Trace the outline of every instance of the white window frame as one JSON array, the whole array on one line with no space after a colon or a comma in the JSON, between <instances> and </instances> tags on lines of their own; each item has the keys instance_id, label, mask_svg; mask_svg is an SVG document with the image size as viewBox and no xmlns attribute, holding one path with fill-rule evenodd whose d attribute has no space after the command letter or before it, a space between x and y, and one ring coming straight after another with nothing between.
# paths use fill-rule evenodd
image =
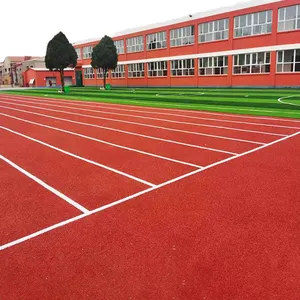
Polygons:
<instances>
[{"instance_id":1,"label":"white window frame","mask_svg":"<svg viewBox=\"0 0 300 300\"><path fill-rule=\"evenodd\" d=\"M194 59L182 59L178 60L172 60L171 63L171 77L188 76L195 76L195 63Z\"/></svg>"},{"instance_id":2,"label":"white window frame","mask_svg":"<svg viewBox=\"0 0 300 300\"><path fill-rule=\"evenodd\" d=\"M83 47L82 51L83 53L83 59L87 59L92 57L93 47L94 46L85 46L87 47Z\"/></svg>"},{"instance_id":3,"label":"white window frame","mask_svg":"<svg viewBox=\"0 0 300 300\"><path fill-rule=\"evenodd\" d=\"M228 75L228 56L216 56L212 57L207 57L199 58L199 62L198 67L199 65L199 70L198 72L199 76L219 76ZM221 60L222 57L222 62Z\"/></svg>"},{"instance_id":4,"label":"white window frame","mask_svg":"<svg viewBox=\"0 0 300 300\"><path fill-rule=\"evenodd\" d=\"M147 45L147 50L149 51L158 49L162 49L167 48L167 32L165 31L160 31L162 32L158 32L150 34L149 33L146 37Z\"/></svg>"},{"instance_id":5,"label":"white window frame","mask_svg":"<svg viewBox=\"0 0 300 300\"><path fill-rule=\"evenodd\" d=\"M84 68L84 78L87 79L93 79L95 78L94 69L91 67L87 68Z\"/></svg>"},{"instance_id":6,"label":"white window frame","mask_svg":"<svg viewBox=\"0 0 300 300\"><path fill-rule=\"evenodd\" d=\"M115 47L116 45L117 53L119 54L123 54L125 53L124 44L124 40L116 40L115 42L114 40Z\"/></svg>"},{"instance_id":7,"label":"white window frame","mask_svg":"<svg viewBox=\"0 0 300 300\"><path fill-rule=\"evenodd\" d=\"M239 38L243 37L259 35L266 34L270 34L272 33L273 11L271 10L264 10L266 11L261 11L249 14L240 15L235 17L234 18L234 38ZM261 18L261 13L265 13L264 23L263 21L262 24L260 18ZM245 18L245 25L241 25L242 21L242 18ZM255 32L256 28L261 28L260 32ZM268 20L270 16L271 20ZM265 30L262 29L264 28Z\"/></svg>"},{"instance_id":8,"label":"white window frame","mask_svg":"<svg viewBox=\"0 0 300 300\"><path fill-rule=\"evenodd\" d=\"M98 68L97 67L96 72L97 79L103 79L104 77L103 70L102 68ZM109 71L107 71L106 74L106 78L109 78Z\"/></svg>"},{"instance_id":9,"label":"white window frame","mask_svg":"<svg viewBox=\"0 0 300 300\"><path fill-rule=\"evenodd\" d=\"M111 77L114 78L124 78L126 77L125 70L125 65L118 65L115 69L111 71Z\"/></svg>"},{"instance_id":10,"label":"white window frame","mask_svg":"<svg viewBox=\"0 0 300 300\"><path fill-rule=\"evenodd\" d=\"M254 74L270 74L271 62L271 52L267 51L268 52L262 52L246 53L238 54L233 56L233 75L242 75L247 74L245 75ZM264 71L262 70L268 66L269 68L269 72ZM259 61L259 57L263 55L263 60ZM240 72L236 72L239 68ZM253 71L255 70L259 70L259 72Z\"/></svg>"},{"instance_id":11,"label":"white window frame","mask_svg":"<svg viewBox=\"0 0 300 300\"><path fill-rule=\"evenodd\" d=\"M78 58L76 59L81 60L82 59L81 50L81 48L75 48L75 50L77 54Z\"/></svg>"},{"instance_id":12,"label":"white window frame","mask_svg":"<svg viewBox=\"0 0 300 300\"><path fill-rule=\"evenodd\" d=\"M190 25L190 26L183 27L175 29L170 30L170 47L186 46L191 45L195 43L195 30L194 25Z\"/></svg>"},{"instance_id":13,"label":"white window frame","mask_svg":"<svg viewBox=\"0 0 300 300\"><path fill-rule=\"evenodd\" d=\"M228 40L229 38L229 18L226 18L222 19L198 24L198 43L204 43L208 42L224 40ZM223 29L220 30L220 26L223 22Z\"/></svg>"},{"instance_id":14,"label":"white window frame","mask_svg":"<svg viewBox=\"0 0 300 300\"><path fill-rule=\"evenodd\" d=\"M129 38L126 39L126 52L129 53L141 52L144 51L144 38L142 35L140 36Z\"/></svg>"},{"instance_id":15,"label":"white window frame","mask_svg":"<svg viewBox=\"0 0 300 300\"><path fill-rule=\"evenodd\" d=\"M276 73L299 73L300 71L300 49L290 49L286 50L283 50L277 51L276 68ZM285 62L285 57L286 51L293 51L293 61L287 62ZM285 71L285 66L292 66L292 71ZM299 58L297 61L297 51L298 53ZM281 61L279 61L280 54L281 52ZM279 71L279 67L280 65L280 69Z\"/></svg>"},{"instance_id":16,"label":"white window frame","mask_svg":"<svg viewBox=\"0 0 300 300\"><path fill-rule=\"evenodd\" d=\"M299 30L300 28L300 5L292 5L294 6L290 6L279 8L278 11L278 32L290 31ZM295 18L292 18L288 19L287 17L287 13L288 9L292 9L293 7L295 10ZM290 25L291 24L294 23L294 25L290 27L291 26L287 26L288 24Z\"/></svg>"},{"instance_id":17,"label":"white window frame","mask_svg":"<svg viewBox=\"0 0 300 300\"><path fill-rule=\"evenodd\" d=\"M133 64L128 64L128 78L144 78L145 76L145 64L143 63L135 63Z\"/></svg>"},{"instance_id":18,"label":"white window frame","mask_svg":"<svg viewBox=\"0 0 300 300\"><path fill-rule=\"evenodd\" d=\"M166 61L155 61L157 62L152 62L148 63L148 77L167 77L168 75L168 62Z\"/></svg>"}]
</instances>

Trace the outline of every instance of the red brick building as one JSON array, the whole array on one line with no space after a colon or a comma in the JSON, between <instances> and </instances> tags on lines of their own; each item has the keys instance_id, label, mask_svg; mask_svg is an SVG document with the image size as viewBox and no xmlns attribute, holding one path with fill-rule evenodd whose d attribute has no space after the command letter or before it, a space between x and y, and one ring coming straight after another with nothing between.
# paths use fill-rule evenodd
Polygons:
<instances>
[{"instance_id":1,"label":"red brick building","mask_svg":"<svg viewBox=\"0 0 300 300\"><path fill-rule=\"evenodd\" d=\"M264 1L241 2L233 7L221 8L213 11L195 14L180 19L120 33L113 37L119 53L119 61L117 69L109 73L108 82L115 86L188 86L200 87L209 86L262 86L266 87L295 86L300 86L300 0ZM90 60L92 49L99 41L98 39L73 44L79 56L76 72L76 80L79 84L82 76L84 86L94 86L102 84L102 74L93 70L90 65Z\"/></svg>"}]
</instances>

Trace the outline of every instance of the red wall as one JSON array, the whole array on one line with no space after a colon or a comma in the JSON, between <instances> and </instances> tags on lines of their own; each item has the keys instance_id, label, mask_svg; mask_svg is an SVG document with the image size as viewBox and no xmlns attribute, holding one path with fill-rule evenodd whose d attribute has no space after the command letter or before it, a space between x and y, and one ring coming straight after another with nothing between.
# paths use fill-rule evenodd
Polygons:
<instances>
[{"instance_id":1,"label":"red wall","mask_svg":"<svg viewBox=\"0 0 300 300\"><path fill-rule=\"evenodd\" d=\"M35 79L35 83L34 83L33 87L44 87L46 86L46 82L45 78L48 77L56 77L56 86L61 86L61 84L60 73L58 72L40 70L28 69L23 73L24 83L25 86L29 86L29 83L31 79ZM74 71L71 71L67 70L69 71L64 71L64 76L67 77L72 77L72 84L75 85L76 81Z\"/></svg>"},{"instance_id":2,"label":"red wall","mask_svg":"<svg viewBox=\"0 0 300 300\"><path fill-rule=\"evenodd\" d=\"M126 61L165 57L214 52L280 45L300 43L300 30L285 32L277 32L278 22L278 8L283 7L300 4L300 0L285 0L271 3L207 17L152 29L121 36L114 37L114 40L124 40L125 51L126 53L126 39L132 37L143 35L144 39L144 51L133 53L119 55L119 61ZM195 59L195 76L183 77L171 77L170 66L169 62L168 77L147 78L147 64L145 64L145 78L127 79L110 79L110 83L117 86L217 86L265 86L300 85L300 74L276 74L276 53L274 50L271 54L271 74L262 74L232 75L232 56L229 55L228 75L204 76L198 76L198 59ZM273 10L273 24L272 33L254 36L237 38L233 38L234 18L235 16L262 11L264 10ZM224 41L217 41L202 43L198 43L198 24L215 20L223 19L224 18L229 18L229 39ZM170 30L182 27L188 26L193 24L195 28L195 44L186 46L170 47ZM146 51L146 35L161 31L167 31L167 48ZM98 41L74 46L77 48L82 48L86 46L96 45ZM95 85L95 80L83 79L84 85ZM90 65L90 59L78 61L84 65Z\"/></svg>"}]
</instances>

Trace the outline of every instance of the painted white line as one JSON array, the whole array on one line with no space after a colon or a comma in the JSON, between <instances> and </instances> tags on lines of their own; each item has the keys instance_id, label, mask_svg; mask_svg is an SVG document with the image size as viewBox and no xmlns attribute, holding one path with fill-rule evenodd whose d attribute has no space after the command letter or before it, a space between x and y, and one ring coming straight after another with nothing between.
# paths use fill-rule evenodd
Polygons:
<instances>
[{"instance_id":1,"label":"painted white line","mask_svg":"<svg viewBox=\"0 0 300 300\"><path fill-rule=\"evenodd\" d=\"M125 111L140 113L160 115L165 115L170 116L181 117L199 120L204 120L221 122L230 123L243 124L257 126L263 126L275 128L280 128L293 129L300 130L300 127L287 126L283 125L271 124L262 123L248 122L233 120L220 119L201 117L182 114L169 113L165 112L157 112L141 110L135 109L137 110L130 109L118 108L110 106L110 107L99 105L88 105L84 103L80 104L67 100L63 100L63 99L59 101L55 100L46 100L46 101L41 98L30 98L31 101L26 101L31 103L35 102L45 106L48 103L62 103L69 104L80 107L88 107L101 108L110 110ZM103 111L91 110L87 110L88 111L99 112L104 113ZM77 109L71 106L68 106L68 108ZM17 98L12 100L18 100ZM60 106L59 104L54 106ZM300 106L299 104L295 106ZM61 107L66 107L65 105ZM87 109L83 109L81 110L85 110Z\"/></svg>"},{"instance_id":2,"label":"painted white line","mask_svg":"<svg viewBox=\"0 0 300 300\"><path fill-rule=\"evenodd\" d=\"M215 128L227 130L231 131L246 132L261 134L277 136L287 136L287 135L269 132L264 131L252 130L245 129L232 127L220 126L197 123L184 122L175 120L172 120L157 118L140 116L128 114L115 113L96 110L92 110L80 108L70 108L69 106L59 105L49 104L39 103L39 105L44 105L53 107L58 107L76 110L80 110L97 113L113 115L127 117L135 118L139 119L148 120L160 121L162 122L179 124L186 125L201 127ZM23 100L19 100L13 99L12 101L20 102L22 103L26 103L37 104L37 103L33 101ZM97 118L102 119L102 117L96 116L92 116ZM110 119L112 118L108 119L112 121L117 120L115 119ZM292 128L295 129L300 129L300 128ZM92 115L87 115L90 116Z\"/></svg>"},{"instance_id":3,"label":"painted white line","mask_svg":"<svg viewBox=\"0 0 300 300\"><path fill-rule=\"evenodd\" d=\"M52 109L48 108L38 107L23 104L7 102L0 99L0 103L11 105L21 106L43 110L57 112L62 113L79 116L86 117L94 119L98 119L111 121L113 122L129 124L153 128L166 130L170 131L186 133L198 135L202 136L206 136L220 139L231 140L241 142L257 144L263 144L257 141L235 138L222 136L197 132L178 129L147 124L136 122L120 120L90 115L82 114L66 111ZM275 135L273 134L265 133L268 135ZM278 135L281 136L288 136L286 135Z\"/></svg>"},{"instance_id":4,"label":"painted white line","mask_svg":"<svg viewBox=\"0 0 300 300\"><path fill-rule=\"evenodd\" d=\"M11 110L23 112L30 114L37 115L67 122L98 128L104 129L106 130L118 132L126 134L131 135L137 136L154 140L162 141L164 142L176 144L185 146L195 148L206 150L223 153L231 155L235 155L236 153L231 152L223 150L195 145L193 144L189 144L172 140L164 139L146 135L136 133L108 127L97 125L89 123L80 122L62 118L52 116L33 112L4 106L0 105L1 108L5 108ZM198 135L202 135L195 132L183 131L182 131L181 130L177 132L183 132L185 133ZM246 142L256 144L263 144L265 143L256 142L244 141Z\"/></svg>"},{"instance_id":5,"label":"painted white line","mask_svg":"<svg viewBox=\"0 0 300 300\"><path fill-rule=\"evenodd\" d=\"M62 153L80 160L85 162L96 166L110 171L118 174L149 186L153 187L157 186L156 185L134 176L129 174L115 169L102 164L96 162L77 155L59 148L49 144L36 139L31 137L15 131L3 126L0 126L1 129L5 130L14 134L25 138L35 142L52 149Z\"/></svg>"},{"instance_id":6,"label":"painted white line","mask_svg":"<svg viewBox=\"0 0 300 300\"><path fill-rule=\"evenodd\" d=\"M28 120L20 118L10 115L2 113L0 113L0 115L27 123L46 128L54 130L72 135L80 137L86 139L101 143L118 148L127 150L149 156L181 164L186 165L197 168L203 168L203 166L201 166L194 164L162 156L147 152L132 148L112 143L102 140L74 132L51 126L40 123L38 123Z\"/></svg>"},{"instance_id":7,"label":"painted white line","mask_svg":"<svg viewBox=\"0 0 300 300\"><path fill-rule=\"evenodd\" d=\"M95 209L86 214L73 218L67 220L56 224L52 226L48 227L36 232L19 239L13 241L4 245L0 246L0 251L16 245L36 237L63 226L69 224L78 220L107 209L136 198L137 197L168 185L206 170L225 163L240 157L242 157L257 151L288 139L300 134L300 131L290 135L282 138L265 145L256 148L233 157L228 158L212 164L203 168L203 169L194 171L173 179L161 184L151 188L142 191L135 194L101 207Z\"/></svg>"},{"instance_id":8,"label":"painted white line","mask_svg":"<svg viewBox=\"0 0 300 300\"><path fill-rule=\"evenodd\" d=\"M283 97L278 99L278 103L279 102L283 104L295 106L299 106L300 108L300 104L290 103L282 100L292 98L296 96L300 96L298 95L290 95L292 96Z\"/></svg>"},{"instance_id":9,"label":"painted white line","mask_svg":"<svg viewBox=\"0 0 300 300\"><path fill-rule=\"evenodd\" d=\"M187 110L186 107L195 107L192 105L188 105L184 104L180 105L173 105L177 107L182 107L182 109L173 109L171 108L143 106L124 104L113 103L108 102L81 100L69 100L61 98L55 98L32 96L28 96L24 95L20 96L15 95L1 94L0 96L7 96L8 98L25 99L35 99L43 101L45 99L53 101L57 101L58 103L63 102L80 103L91 104L95 104L95 107L103 105L106 107L116 107L114 106L120 107L139 108L143 108L149 110L171 111L198 114L213 115L217 116L241 118L244 119L265 120L276 121L289 122L293 122L300 123L300 121L292 118L281 118L269 116L262 116L244 115L232 114L224 112L224 113L211 112L198 110ZM232 108L232 110L266 112L274 112L274 110L266 110L244 109ZM213 107L210 105L201 105L201 107ZM132 101L132 103L140 103L137 101ZM164 106L168 106L168 104L161 104ZM142 99L140 102L143 102Z\"/></svg>"},{"instance_id":10,"label":"painted white line","mask_svg":"<svg viewBox=\"0 0 300 300\"><path fill-rule=\"evenodd\" d=\"M0 153L0 159L4 161L11 166L40 185L54 194L68 203L79 210L83 213L87 213L90 211L84 207L57 190L40 179L34 175L30 173L18 165L13 162L2 155Z\"/></svg>"}]
</instances>

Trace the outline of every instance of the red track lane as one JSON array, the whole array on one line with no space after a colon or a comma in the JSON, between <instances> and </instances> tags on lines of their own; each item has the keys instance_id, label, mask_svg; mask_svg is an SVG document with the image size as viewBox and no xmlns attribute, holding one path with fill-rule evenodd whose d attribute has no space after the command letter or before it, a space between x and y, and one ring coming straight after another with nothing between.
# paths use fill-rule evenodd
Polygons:
<instances>
[{"instance_id":1,"label":"red track lane","mask_svg":"<svg viewBox=\"0 0 300 300\"><path fill-rule=\"evenodd\" d=\"M143 126L144 123L152 126L158 126L178 130L183 130L191 132L201 133L239 139L248 140L256 142L266 143L271 142L281 137L280 136L268 135L258 133L234 131L215 128L205 127L198 128L197 126L191 126L172 123L167 124L159 122L137 122L131 119L127 120L130 122L134 122L137 124L127 124L119 121L115 118L111 120L105 120L96 118L90 114L83 114L86 116L71 114L68 109L59 110L51 108L35 108L36 105L32 106L27 104L22 105L9 103L9 101L4 102L0 101L0 110L4 106L44 114L56 116L73 120L95 124L102 126L110 127L116 129L127 130L142 134L146 134L155 130L154 132L159 132L162 134L172 134L175 136L182 134L179 132ZM198 135L187 133L181 133L190 136L195 135L199 139L201 138L206 144L206 140L212 148L215 143L219 143L220 139L224 146L229 145L236 145L232 147L237 147L236 141ZM249 147L246 143L240 147Z\"/></svg>"},{"instance_id":2,"label":"red track lane","mask_svg":"<svg viewBox=\"0 0 300 300\"><path fill-rule=\"evenodd\" d=\"M50 119L46 117L42 117L33 115L6 110L0 108L0 113L4 113L13 116L38 123L70 131L100 139L120 145L134 148L140 150L149 152L179 160L199 165L204 166L231 156L231 154L223 153L175 144L126 134L102 129L68 122ZM3 120L14 120L10 118L1 115ZM26 122L16 121L21 126ZM253 145L246 150L251 149L258 145L251 144ZM164 174L156 175L157 176L165 176ZM223 146L222 145L220 140L219 147Z\"/></svg>"},{"instance_id":3,"label":"red track lane","mask_svg":"<svg viewBox=\"0 0 300 300\"><path fill-rule=\"evenodd\" d=\"M247 299L282 300L294 300L300 297L300 260L299 217L300 211L299 160L300 136L293 138L203 172L82 220L5 250L1 254L1 276L0 297L4 299L19 300L22 294L22 300L57 299L155 299L166 300L172 299L243 300Z\"/></svg>"},{"instance_id":4,"label":"red track lane","mask_svg":"<svg viewBox=\"0 0 300 300\"><path fill-rule=\"evenodd\" d=\"M150 187L141 183L104 169L79 160L16 135L0 129L0 153L4 156L58 190L78 203L89 209L93 209L98 207L115 201Z\"/></svg>"},{"instance_id":5,"label":"red track lane","mask_svg":"<svg viewBox=\"0 0 300 300\"><path fill-rule=\"evenodd\" d=\"M82 213L81 212L40 185L0 159L0 209L1 213L0 232L0 246L11 241L22 237L44 228L73 217Z\"/></svg>"},{"instance_id":6,"label":"red track lane","mask_svg":"<svg viewBox=\"0 0 300 300\"><path fill-rule=\"evenodd\" d=\"M150 107L144 107L131 105L121 104L116 104L104 102L86 101L62 99L49 98L45 97L25 96L9 95L4 95L14 99L19 99L38 100L43 102L50 101L54 103L64 103L78 107L78 106L95 109L100 108L105 108L112 111L122 111L127 112L133 111L140 112L138 111L147 112L148 117L153 114L158 113L158 115L162 114L177 114L184 115L188 117L215 118L213 119L226 120L259 123L265 123L271 125L277 125L286 126L299 127L300 123L299 119L286 118L274 117L263 116L247 115L237 115L225 113L212 112L204 111L196 111L181 109L156 108ZM0 97L4 97L3 93Z\"/></svg>"},{"instance_id":7,"label":"red track lane","mask_svg":"<svg viewBox=\"0 0 300 300\"><path fill-rule=\"evenodd\" d=\"M195 170L195 167L184 165L169 161L134 152L89 140L76 136L46 128L41 127L1 116L1 120L0 125L44 142L64 150L88 159L129 174L155 184L159 184L174 178L185 174ZM197 151L191 151L191 155L197 156Z\"/></svg>"},{"instance_id":8,"label":"red track lane","mask_svg":"<svg viewBox=\"0 0 300 300\"><path fill-rule=\"evenodd\" d=\"M291 134L298 130L297 129L293 129L269 126L266 126L262 124L254 125L256 124L250 124L236 123L226 122L223 120L218 120L214 121L209 119L219 119L211 117L204 120L200 119L192 119L187 117L164 115L155 114L155 113L150 116L149 114L140 112L130 112L114 111L103 108L96 108L78 107L71 104L63 103L53 103L45 101L47 103L42 103L33 99L32 101L25 99L27 100L22 100L29 103L32 105L37 105L41 107L51 107L55 109L66 110L76 113L87 114L104 117L117 119L128 120L145 123L152 121L157 122L157 120L150 120L153 118L162 119L158 122L162 122L167 125L172 123L168 122L168 120L179 122L183 122L192 123L192 125L186 125L190 126L203 128L195 125L202 125L223 126L225 127L259 131L282 134ZM300 129L300 125L296 127ZM243 120L239 121L243 123ZM185 124L179 124L185 126Z\"/></svg>"}]
</instances>

